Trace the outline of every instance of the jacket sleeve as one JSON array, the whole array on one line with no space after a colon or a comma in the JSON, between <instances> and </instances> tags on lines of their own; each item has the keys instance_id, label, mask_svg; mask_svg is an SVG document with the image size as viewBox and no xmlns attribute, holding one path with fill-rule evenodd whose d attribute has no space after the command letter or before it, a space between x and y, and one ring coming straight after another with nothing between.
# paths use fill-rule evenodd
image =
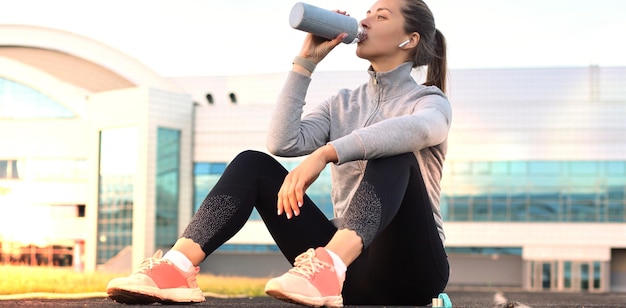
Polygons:
<instances>
[{"instance_id":1,"label":"jacket sleeve","mask_svg":"<svg viewBox=\"0 0 626 308\"><path fill-rule=\"evenodd\" d=\"M355 130L350 134L330 142L336 150L339 157L338 164L356 160L366 160L411 152L417 152L425 148L438 145L446 140L451 124L452 110L446 97L441 94L433 93L419 98L413 113L383 120L374 124Z\"/></svg>"},{"instance_id":2,"label":"jacket sleeve","mask_svg":"<svg viewBox=\"0 0 626 308\"><path fill-rule=\"evenodd\" d=\"M302 119L303 109L305 102L306 93L311 81L310 77L289 71L286 82L278 97L275 109L271 119L270 125L267 138L267 147L270 153L278 156L289 157L301 156L309 154L321 146L325 145L328 141L330 128L330 121L327 103L322 103L312 112Z\"/></svg>"}]
</instances>

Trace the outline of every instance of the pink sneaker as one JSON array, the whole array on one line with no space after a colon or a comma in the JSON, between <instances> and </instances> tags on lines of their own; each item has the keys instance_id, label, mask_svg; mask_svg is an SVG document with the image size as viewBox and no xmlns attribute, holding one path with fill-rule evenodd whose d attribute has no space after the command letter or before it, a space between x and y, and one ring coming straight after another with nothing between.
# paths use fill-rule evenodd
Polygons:
<instances>
[{"instance_id":1,"label":"pink sneaker","mask_svg":"<svg viewBox=\"0 0 626 308\"><path fill-rule=\"evenodd\" d=\"M284 301L318 307L324 306L331 307L343 307L343 299L341 294L343 281L338 278L331 257L325 249L320 247L314 250L312 248L297 257L294 263L294 267L286 273L279 277L274 278L268 281L265 288L265 292L269 295L273 297Z\"/></svg>"},{"instance_id":2,"label":"pink sneaker","mask_svg":"<svg viewBox=\"0 0 626 308\"><path fill-rule=\"evenodd\" d=\"M159 249L152 258L146 259L134 273L127 277L112 279L107 286L108 297L117 302L127 304L149 304L157 302L162 303L192 303L205 301L205 297L199 288L196 280L196 276L199 271L199 267L194 268L188 272L182 271L169 261L162 259L163 252Z\"/></svg>"}]
</instances>

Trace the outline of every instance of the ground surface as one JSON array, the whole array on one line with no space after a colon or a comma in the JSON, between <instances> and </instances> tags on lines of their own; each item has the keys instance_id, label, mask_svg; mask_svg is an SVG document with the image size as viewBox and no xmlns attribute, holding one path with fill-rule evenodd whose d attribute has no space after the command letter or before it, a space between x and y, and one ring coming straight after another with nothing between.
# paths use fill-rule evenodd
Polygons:
<instances>
[{"instance_id":1,"label":"ground surface","mask_svg":"<svg viewBox=\"0 0 626 308\"><path fill-rule=\"evenodd\" d=\"M446 292L451 300L454 307L491 307L495 308L514 307L522 308L529 307L626 307L626 293L591 294L587 293L558 293L536 292L506 291L502 292L490 291L475 291L460 290ZM0 297L0 307L26 307L30 306L43 307L147 307L143 306L122 305L114 302L97 294L71 297L67 296L60 298L46 299L46 294L20 296ZM207 302L191 305L167 305L167 307L255 307L299 307L295 305L282 302L269 297L239 298L221 298L207 297ZM350 308L359 306L346 306ZM47 297L54 297L52 294ZM149 306L159 306L155 304Z\"/></svg>"}]
</instances>

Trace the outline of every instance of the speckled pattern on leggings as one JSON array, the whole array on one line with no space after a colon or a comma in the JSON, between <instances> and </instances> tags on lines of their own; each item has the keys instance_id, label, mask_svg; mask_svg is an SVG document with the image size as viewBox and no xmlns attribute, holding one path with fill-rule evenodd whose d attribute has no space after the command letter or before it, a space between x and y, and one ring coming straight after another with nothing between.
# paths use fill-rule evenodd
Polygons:
<instances>
[{"instance_id":1,"label":"speckled pattern on leggings","mask_svg":"<svg viewBox=\"0 0 626 308\"><path fill-rule=\"evenodd\" d=\"M215 196L208 196L204 201L183 233L181 237L189 238L203 247L234 215L240 202L240 199L227 195L217 195Z\"/></svg>"},{"instance_id":2,"label":"speckled pattern on leggings","mask_svg":"<svg viewBox=\"0 0 626 308\"><path fill-rule=\"evenodd\" d=\"M340 229L344 228L355 231L362 239L364 247L368 247L378 233L380 225L382 213L382 204L376 193L374 186L364 181L360 183L341 221Z\"/></svg>"}]
</instances>

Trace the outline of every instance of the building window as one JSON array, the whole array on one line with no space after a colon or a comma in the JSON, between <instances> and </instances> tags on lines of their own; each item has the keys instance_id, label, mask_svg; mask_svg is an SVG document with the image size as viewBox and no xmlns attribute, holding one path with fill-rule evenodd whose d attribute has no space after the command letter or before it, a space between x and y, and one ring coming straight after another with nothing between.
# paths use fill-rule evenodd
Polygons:
<instances>
[{"instance_id":1,"label":"building window","mask_svg":"<svg viewBox=\"0 0 626 308\"><path fill-rule=\"evenodd\" d=\"M510 162L451 162L452 172L446 175L442 184L441 208L444 219L448 221L513 221L538 222L626 222L626 162L612 161L512 161Z\"/></svg>"},{"instance_id":2,"label":"building window","mask_svg":"<svg viewBox=\"0 0 626 308\"><path fill-rule=\"evenodd\" d=\"M76 211L77 209L76 216L79 217L85 217L85 205L83 204L81 204L76 206Z\"/></svg>"},{"instance_id":3,"label":"building window","mask_svg":"<svg viewBox=\"0 0 626 308\"><path fill-rule=\"evenodd\" d=\"M496 255L509 255L522 256L522 247L446 247L445 249L448 254L483 255L487 255L491 256Z\"/></svg>"},{"instance_id":4,"label":"building window","mask_svg":"<svg viewBox=\"0 0 626 308\"><path fill-rule=\"evenodd\" d=\"M19 179L18 166L18 161L16 160L0 160L0 179Z\"/></svg>"},{"instance_id":5,"label":"building window","mask_svg":"<svg viewBox=\"0 0 626 308\"><path fill-rule=\"evenodd\" d=\"M180 164L180 131L166 128L158 128L157 133L157 151L156 174L156 210L155 243L156 247L170 247L177 240L178 234L178 223Z\"/></svg>"},{"instance_id":6,"label":"building window","mask_svg":"<svg viewBox=\"0 0 626 308\"><path fill-rule=\"evenodd\" d=\"M214 99L212 94L211 93L207 93L206 96L207 102L209 105L213 105L214 103Z\"/></svg>"},{"instance_id":7,"label":"building window","mask_svg":"<svg viewBox=\"0 0 626 308\"><path fill-rule=\"evenodd\" d=\"M237 98L234 92L233 94L232 91L229 95L230 102L233 104L236 104L237 102Z\"/></svg>"},{"instance_id":8,"label":"building window","mask_svg":"<svg viewBox=\"0 0 626 308\"><path fill-rule=\"evenodd\" d=\"M194 214L198 210L207 194L215 185L224 171L228 163L220 162L211 163L207 162L199 162L194 164L194 205L193 210Z\"/></svg>"},{"instance_id":9,"label":"building window","mask_svg":"<svg viewBox=\"0 0 626 308\"><path fill-rule=\"evenodd\" d=\"M73 112L58 102L43 94L25 85L6 79L0 77L0 118L16 118L20 119L29 118L71 118L75 116Z\"/></svg>"},{"instance_id":10,"label":"building window","mask_svg":"<svg viewBox=\"0 0 626 308\"><path fill-rule=\"evenodd\" d=\"M97 264L103 264L127 246L132 245L132 224L134 201L133 197L135 174L138 164L138 151L137 146L138 130L135 126L101 130L100 135L100 151L97 231L97 251L96 260Z\"/></svg>"}]
</instances>

